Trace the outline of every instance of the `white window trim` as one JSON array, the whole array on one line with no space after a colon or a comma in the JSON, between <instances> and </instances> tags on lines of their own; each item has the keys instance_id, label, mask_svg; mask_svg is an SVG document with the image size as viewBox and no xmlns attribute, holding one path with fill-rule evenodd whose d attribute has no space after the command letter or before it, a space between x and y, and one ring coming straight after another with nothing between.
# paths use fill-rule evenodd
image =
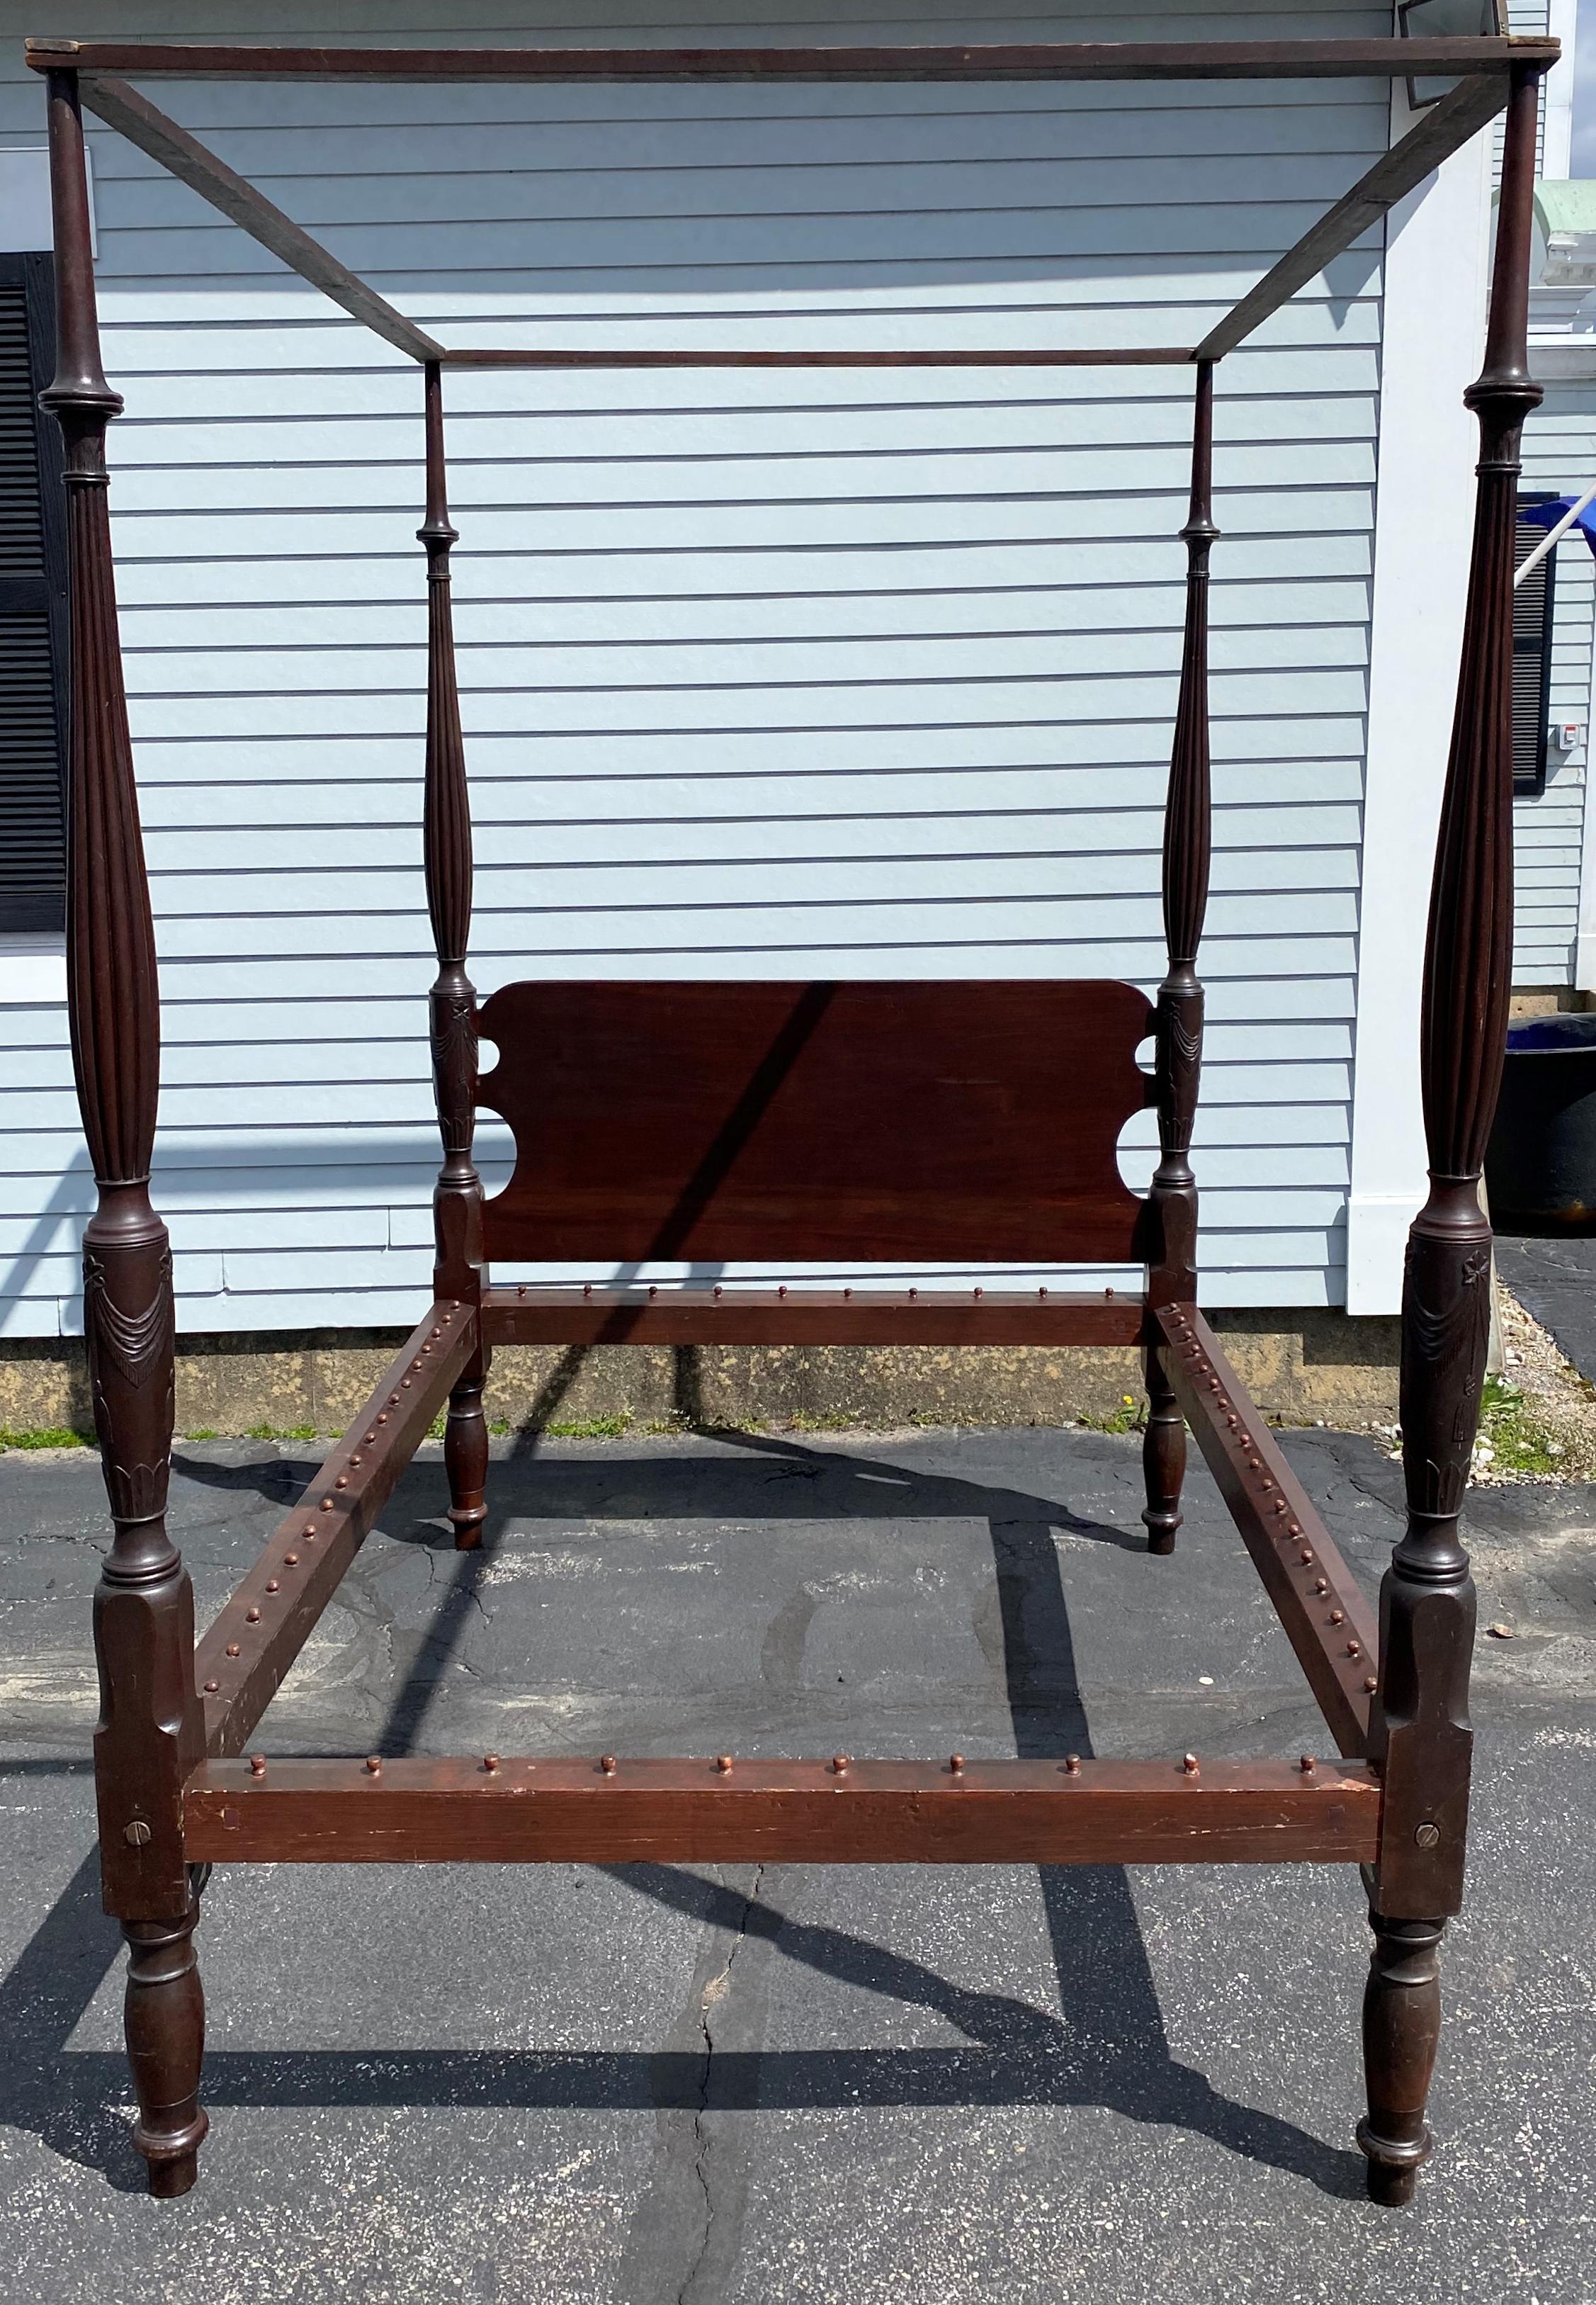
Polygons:
<instances>
[{"instance_id":1,"label":"white window trim","mask_svg":"<svg viewBox=\"0 0 1596 2305\"><path fill-rule=\"evenodd\" d=\"M1490 200L1490 139L1475 138L1391 212L1387 229L1371 659L1346 1261L1347 1311L1379 1315L1399 1310L1406 1230L1426 1192L1426 1164L1418 1076L1418 1024L1430 880L1455 701L1473 523L1476 429L1460 397L1481 361ZM1409 124L1402 83L1393 89L1393 142Z\"/></svg>"}]
</instances>

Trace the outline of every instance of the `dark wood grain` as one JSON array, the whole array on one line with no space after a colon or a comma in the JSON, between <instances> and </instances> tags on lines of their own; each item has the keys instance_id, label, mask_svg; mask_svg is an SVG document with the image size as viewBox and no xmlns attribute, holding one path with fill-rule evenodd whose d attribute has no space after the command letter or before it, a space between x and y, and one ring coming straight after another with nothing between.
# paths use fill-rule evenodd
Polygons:
<instances>
[{"instance_id":1,"label":"dark wood grain","mask_svg":"<svg viewBox=\"0 0 1596 2305\"><path fill-rule=\"evenodd\" d=\"M324 1610L462 1369L471 1364L477 1344L474 1314L467 1306L439 1301L414 1331L351 1426L278 1527L198 1646L192 1670L204 1707L204 1750L216 1755L235 1754L243 1747Z\"/></svg>"},{"instance_id":2,"label":"dark wood grain","mask_svg":"<svg viewBox=\"0 0 1596 2305\"><path fill-rule=\"evenodd\" d=\"M752 350L640 350L449 348L441 356L446 368L531 370L678 370L682 369L820 370L1023 367L1065 368L1168 366L1187 364L1195 355L1186 347L1143 347L1003 350L985 347L940 350L774 351Z\"/></svg>"},{"instance_id":3,"label":"dark wood grain","mask_svg":"<svg viewBox=\"0 0 1596 2305\"><path fill-rule=\"evenodd\" d=\"M1369 1749L1372 1693L1365 1684L1379 1676L1377 1619L1318 1513L1202 1317L1193 1306L1163 1306L1153 1314L1165 1340L1159 1349L1164 1369L1260 1574L1341 1753L1360 1756Z\"/></svg>"},{"instance_id":4,"label":"dark wood grain","mask_svg":"<svg viewBox=\"0 0 1596 2305\"><path fill-rule=\"evenodd\" d=\"M483 1211L489 1258L920 1259L1139 1262L1142 1204L1119 1178L1116 1143L1148 1092L1133 1055L1150 1025L1145 996L1119 982L526 982L505 988L482 1006L480 1031L500 1052L478 1093L515 1132L517 1161L510 1184Z\"/></svg>"},{"instance_id":5,"label":"dark wood grain","mask_svg":"<svg viewBox=\"0 0 1596 2305\"><path fill-rule=\"evenodd\" d=\"M1082 1292L1046 1288L1024 1292L984 1289L814 1289L800 1284L785 1293L738 1286L645 1289L637 1287L495 1287L485 1295L482 1314L485 1333L492 1343L584 1345L962 1345L1134 1344L1142 1335L1144 1299L1139 1290Z\"/></svg>"},{"instance_id":6,"label":"dark wood grain","mask_svg":"<svg viewBox=\"0 0 1596 2305\"><path fill-rule=\"evenodd\" d=\"M159 1076L159 1005L155 948L116 624L105 448L106 423L123 406L101 370L81 118L74 77L52 74L47 106L57 285L57 368L40 402L60 422L67 503L70 608L67 997L77 1097L97 1187L97 1207L85 1230L83 1321L91 1399L114 1531L94 1600L94 1634L100 1693L94 1749L103 1902L121 1920L131 1952L123 2029L140 2113L134 2133L154 2191L177 2194L193 2184L205 2122L197 2107L203 2004L191 1952L192 1897L183 1833L183 1784L204 1748L193 1678L193 1603L191 1581L166 1527L174 1407L174 1318L170 1243L148 1191Z\"/></svg>"},{"instance_id":7,"label":"dark wood grain","mask_svg":"<svg viewBox=\"0 0 1596 2305\"><path fill-rule=\"evenodd\" d=\"M671 81L810 81L1061 79L1109 81L1444 76L1494 71L1515 60L1543 71L1558 61L1559 43L1545 38L1370 38L1171 42L794 47L435 48L106 42L36 38L27 42L27 61L36 71L73 65L86 73L210 79Z\"/></svg>"},{"instance_id":8,"label":"dark wood grain","mask_svg":"<svg viewBox=\"0 0 1596 2305\"><path fill-rule=\"evenodd\" d=\"M1211 331L1196 349L1197 359L1214 361L1231 352L1296 292L1386 215L1389 209L1503 109L1508 96L1508 75L1499 72L1462 81L1419 115L1404 137L1375 163L1347 193L1334 204Z\"/></svg>"},{"instance_id":9,"label":"dark wood grain","mask_svg":"<svg viewBox=\"0 0 1596 2305\"><path fill-rule=\"evenodd\" d=\"M211 151L132 87L116 79L101 77L83 82L83 101L98 115L271 251L312 285L383 338L420 362L436 357L442 348Z\"/></svg>"},{"instance_id":10,"label":"dark wood grain","mask_svg":"<svg viewBox=\"0 0 1596 2305\"><path fill-rule=\"evenodd\" d=\"M1389 1799L1375 1901L1387 1919L1428 1919L1457 1910L1463 1886L1472 1749L1467 1693L1477 1604L1459 1523L1480 1409L1489 1330L1490 1229L1479 1204L1479 1178L1501 1078L1512 971L1512 591L1522 425L1542 395L1528 373L1527 323L1538 97L1533 73L1516 72L1507 114L1489 330L1482 373L1464 397L1479 417L1481 454L1459 681L1429 912L1420 1030L1421 1079L1431 1188L1409 1237L1403 1301L1401 1400L1407 1524L1381 1586L1383 1683L1371 1749L1385 1764Z\"/></svg>"},{"instance_id":11,"label":"dark wood grain","mask_svg":"<svg viewBox=\"0 0 1596 2305\"><path fill-rule=\"evenodd\" d=\"M1156 1001L1155 1084L1160 1152L1149 1192L1149 1291L1152 1301L1191 1302L1196 1295L1198 1195L1190 1154L1200 1084L1205 996L1195 966L1208 900L1211 842L1210 750L1208 685L1210 552L1217 532L1212 517L1213 365L1206 360L1198 366L1193 407L1192 474L1188 515L1182 532L1187 553L1186 598L1180 676L1164 820L1161 889L1167 968ZM1163 1555L1172 1552L1180 1519L1186 1454L1184 1425L1159 1357L1157 1333L1149 1331L1143 1356L1150 1410L1142 1449L1149 1550Z\"/></svg>"},{"instance_id":12,"label":"dark wood grain","mask_svg":"<svg viewBox=\"0 0 1596 2305\"><path fill-rule=\"evenodd\" d=\"M1446 1922L1440 1919L1390 1919L1371 1908L1369 1919L1375 1939L1362 2012L1369 2112L1357 2131L1357 2142L1367 2157L1370 2194L1381 2206L1402 2207L1413 2198L1419 2168L1430 2156L1431 2138L1426 2117L1427 2099L1439 2046L1440 2022L1439 1950Z\"/></svg>"},{"instance_id":13,"label":"dark wood grain","mask_svg":"<svg viewBox=\"0 0 1596 2305\"><path fill-rule=\"evenodd\" d=\"M1372 1773L1360 1764L1202 1761L1192 1774L1176 1756L1156 1762L1082 1761L1074 1773L1060 1761L968 1761L956 1774L948 1764L851 1759L841 1774L826 1760L717 1761L617 1759L607 1774L597 1760L500 1758L490 1772L480 1759L384 1759L375 1774L361 1761L268 1759L259 1776L245 1764L203 1764L187 1788L184 1829L206 1861L776 1862L911 1863L1364 1862L1373 1850L1380 1793Z\"/></svg>"},{"instance_id":14,"label":"dark wood grain","mask_svg":"<svg viewBox=\"0 0 1596 2305\"><path fill-rule=\"evenodd\" d=\"M425 369L426 511L418 536L427 553L429 604L428 688L423 814L424 876L437 963L429 1010L432 1070L444 1159L435 1192L435 1297L478 1307L483 1286L482 1186L472 1159L478 1065L475 991L466 969L473 880L472 834L452 620L451 549L458 540L448 512L441 371L434 360ZM488 1342L479 1326L475 1349L450 1398L444 1456L457 1547L474 1546L486 1517L484 1489L488 1451L482 1398L488 1364Z\"/></svg>"}]
</instances>

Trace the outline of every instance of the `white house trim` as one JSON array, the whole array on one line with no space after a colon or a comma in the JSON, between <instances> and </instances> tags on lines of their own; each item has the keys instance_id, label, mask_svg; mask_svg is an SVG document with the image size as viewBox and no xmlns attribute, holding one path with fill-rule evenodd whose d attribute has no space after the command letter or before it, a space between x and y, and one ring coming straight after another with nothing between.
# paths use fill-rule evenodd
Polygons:
<instances>
[{"instance_id":1,"label":"white house trim","mask_svg":"<svg viewBox=\"0 0 1596 2305\"><path fill-rule=\"evenodd\" d=\"M1399 1309L1404 1241L1426 1186L1416 1046L1430 857L1433 855L1456 682L1472 528L1475 428L1460 398L1481 357L1490 151L1477 140L1393 211L1388 225L1369 704L1346 1266L1347 1311L1360 1314L1390 1314ZM1408 125L1405 92L1393 91L1393 141Z\"/></svg>"},{"instance_id":2,"label":"white house trim","mask_svg":"<svg viewBox=\"0 0 1596 2305\"><path fill-rule=\"evenodd\" d=\"M1571 164L1578 0L1550 0L1547 13L1547 31L1563 43L1562 57L1543 81L1543 119L1541 174L1547 179L1562 180L1570 176Z\"/></svg>"}]
</instances>

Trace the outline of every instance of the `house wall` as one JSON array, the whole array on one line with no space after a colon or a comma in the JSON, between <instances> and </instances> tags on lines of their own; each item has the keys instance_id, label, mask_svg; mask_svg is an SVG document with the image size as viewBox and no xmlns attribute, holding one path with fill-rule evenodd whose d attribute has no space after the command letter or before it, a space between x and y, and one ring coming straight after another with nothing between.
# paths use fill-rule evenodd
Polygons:
<instances>
[{"instance_id":1,"label":"house wall","mask_svg":"<svg viewBox=\"0 0 1596 2305\"><path fill-rule=\"evenodd\" d=\"M1180 371L465 377L450 384L460 666L479 840L473 974L483 991L522 974L1111 974L1158 981L1160 812L1179 649L1190 380ZM405 1321L428 1281L435 1144L423 1027L429 961L418 833L424 692L419 376L112 133L93 127L106 364L128 405L110 440L122 624L162 969L165 1042L156 1195L173 1226L181 1325L197 1332ZM158 99L422 322L456 341L785 344L1191 342L1388 143L1384 85L459 89L170 84ZM1196 1161L1204 1189L1203 1297L1217 1306L1342 1302L1380 305L1379 236L1299 296L1220 371L1214 608L1215 866L1203 962L1211 1016ZM0 1308L7 1332L43 1337L79 1328L77 1236L92 1197L70 1084L64 1013L19 957L1 956ZM1388 8L1057 8L1043 19L932 4L887 24L830 4L795 24L726 4L683 23L661 4L612 3L584 39L1009 38L1384 33ZM319 35L459 38L431 8L327 0ZM42 93L12 43L0 62L0 143L38 141ZM470 37L569 37L568 14L501 4L474 9ZM161 37L236 35L240 11L173 0ZM74 32L129 35L139 12L103 1L73 12ZM302 36L304 15L262 0L249 38ZM1146 1117L1127 1134L1127 1174L1144 1183L1153 1131Z\"/></svg>"}]
</instances>

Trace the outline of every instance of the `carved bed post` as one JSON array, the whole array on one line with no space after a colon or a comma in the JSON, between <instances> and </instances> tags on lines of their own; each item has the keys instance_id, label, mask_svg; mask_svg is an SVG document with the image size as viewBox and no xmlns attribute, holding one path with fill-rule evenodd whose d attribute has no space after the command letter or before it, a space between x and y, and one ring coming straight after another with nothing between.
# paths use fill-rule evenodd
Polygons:
<instances>
[{"instance_id":1,"label":"carved bed post","mask_svg":"<svg viewBox=\"0 0 1596 2305\"><path fill-rule=\"evenodd\" d=\"M426 549L429 588L429 674L423 837L425 880L438 967L430 1001L431 1048L436 1101L445 1157L435 1192L436 1294L480 1308L483 1283L482 1187L472 1160L477 1074L476 999L465 966L473 889L471 830L452 627L450 549L457 535L448 518L440 366L432 361L425 365L426 510L419 538ZM450 1397L445 1452L456 1546L467 1550L480 1542L488 1447L482 1394L490 1355L481 1343Z\"/></svg>"},{"instance_id":2,"label":"carved bed post","mask_svg":"<svg viewBox=\"0 0 1596 2305\"><path fill-rule=\"evenodd\" d=\"M134 2140L148 2160L151 2191L174 2196L191 2187L208 2120L198 2104L204 2009L191 1940L199 1910L183 1841L182 1786L203 1756L202 1719L195 1688L191 1584L165 1527L173 1419L174 1323L169 1237L148 1194L158 1087L159 1019L156 957L120 659L106 490L105 430L123 404L101 372L77 73L49 74L48 118L57 280L58 366L40 402L58 419L64 437L70 565L68 1008L78 1097L98 1195L84 1238L84 1327L94 1411L115 1531L94 1603L100 1694L95 1757L104 1901L130 1944L124 2029L139 2108Z\"/></svg>"},{"instance_id":3,"label":"carved bed post","mask_svg":"<svg viewBox=\"0 0 1596 2305\"><path fill-rule=\"evenodd\" d=\"M1199 1093L1204 995L1194 969L1208 897L1210 845L1210 798L1208 672L1209 556L1217 532L1211 517L1213 363L1204 360L1197 368L1190 508L1183 533L1188 555L1184 635L1164 826L1162 889L1168 968L1157 1003L1156 1080L1160 1157L1149 1194L1157 1260L1149 1274L1149 1306L1194 1301L1198 1195L1188 1153ZM1150 1332L1144 1355L1150 1408L1143 1451L1150 1552L1167 1554L1174 1548L1186 1459L1185 1425L1157 1358L1156 1340Z\"/></svg>"},{"instance_id":4,"label":"carved bed post","mask_svg":"<svg viewBox=\"0 0 1596 2305\"><path fill-rule=\"evenodd\" d=\"M1396 2206L1410 2199L1430 2142L1424 2114L1439 2026L1439 1948L1446 1920L1461 1904L1472 1747L1467 1703L1476 1596L1457 1528L1478 1420L1487 1347L1490 1231L1479 1203L1479 1179L1502 1074L1512 959L1512 582L1521 425L1542 396L1527 371L1528 288L1538 98L1536 70L1515 67L1507 115L1490 315L1483 372L1464 397L1481 422L1477 502L1456 704L1430 897L1421 1019L1421 1072L1431 1189L1409 1236L1403 1303L1401 1401L1407 1525L1381 1585L1380 1692L1371 1723L1371 1756L1382 1764L1385 1789L1379 1860L1370 1882L1375 1946L1363 2016L1370 2113L1358 2130L1372 2198Z\"/></svg>"}]
</instances>

